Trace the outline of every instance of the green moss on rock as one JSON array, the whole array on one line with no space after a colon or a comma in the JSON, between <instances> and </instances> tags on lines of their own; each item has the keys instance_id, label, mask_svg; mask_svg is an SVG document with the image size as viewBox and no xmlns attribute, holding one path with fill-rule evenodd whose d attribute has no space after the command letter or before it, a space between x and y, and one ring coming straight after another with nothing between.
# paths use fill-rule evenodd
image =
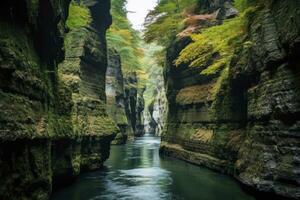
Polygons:
<instances>
[{"instance_id":1,"label":"green moss on rock","mask_svg":"<svg viewBox=\"0 0 300 200\"><path fill-rule=\"evenodd\" d=\"M78 4L74 2L73 1L70 5L69 10L69 16L66 23L67 25L71 30L86 26L88 26L91 21L91 15L89 9L86 7L81 3Z\"/></svg>"},{"instance_id":2,"label":"green moss on rock","mask_svg":"<svg viewBox=\"0 0 300 200\"><path fill-rule=\"evenodd\" d=\"M77 42L66 40L66 47L76 48L70 52L67 48L66 60L70 59L64 71L57 65L64 58L63 45L63 40L65 32L65 22L69 4L68 0L53 1L47 0L39 0L13 1L5 0L0 13L0 106L2 114L0 116L0 199L50 199L51 191L71 182L81 171L98 169L108 157L110 144L118 130L112 120L106 115L105 106L104 84L106 65L105 28L99 30L93 27L91 19L84 26L81 22L74 25L72 31L79 30L73 34L84 40ZM109 17L108 1L97 1L92 5L104 15ZM100 18L96 20L105 27L110 23L108 18ZM73 10L69 13L71 18L78 13ZM77 59L71 60L72 55Z\"/></svg>"}]
</instances>

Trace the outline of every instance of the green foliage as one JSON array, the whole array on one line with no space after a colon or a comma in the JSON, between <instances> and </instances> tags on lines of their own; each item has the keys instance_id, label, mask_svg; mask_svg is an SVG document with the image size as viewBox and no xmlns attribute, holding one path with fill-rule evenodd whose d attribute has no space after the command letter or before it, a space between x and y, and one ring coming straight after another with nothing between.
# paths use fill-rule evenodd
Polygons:
<instances>
[{"instance_id":1,"label":"green foliage","mask_svg":"<svg viewBox=\"0 0 300 200\"><path fill-rule=\"evenodd\" d=\"M238 12L240 12L244 11L247 7L248 5L248 1L250 0L235 0L234 3L234 7L240 11Z\"/></svg>"},{"instance_id":2,"label":"green foliage","mask_svg":"<svg viewBox=\"0 0 300 200\"><path fill-rule=\"evenodd\" d=\"M223 25L215 26L211 27L204 30L200 34L192 35L193 42L180 52L180 56L174 61L177 66L181 64L189 64L190 67L202 67L205 69L200 73L205 75L214 74L219 72L226 66L228 66L234 53L235 47L241 44L243 39L243 35L245 31L244 20L244 13L235 18L224 21Z\"/></svg>"},{"instance_id":3,"label":"green foliage","mask_svg":"<svg viewBox=\"0 0 300 200\"><path fill-rule=\"evenodd\" d=\"M128 73L135 71L139 69L141 65L140 60L143 55L143 51L141 47L140 48L140 43L141 39L138 32L132 28L130 23L127 18L127 12L125 8L126 0L112 0L111 4L112 6L111 11L113 18L113 23L108 32L107 37L108 45L113 48L117 50L121 57L122 66L123 72Z\"/></svg>"},{"instance_id":4,"label":"green foliage","mask_svg":"<svg viewBox=\"0 0 300 200\"><path fill-rule=\"evenodd\" d=\"M69 16L66 23L67 25L71 30L76 29L81 27L86 26L91 22L91 16L89 11L86 7L81 4L78 4L73 2L70 4L69 11Z\"/></svg>"},{"instance_id":5,"label":"green foliage","mask_svg":"<svg viewBox=\"0 0 300 200\"><path fill-rule=\"evenodd\" d=\"M142 80L146 86L146 89L144 93L145 105L145 107L148 107L154 100L156 96L156 91L158 86L163 79L162 75L163 73L163 68L160 60L157 59L157 55L161 55L163 48L153 43L151 44L142 44L145 48L145 55L142 61L143 66L146 74Z\"/></svg>"},{"instance_id":6,"label":"green foliage","mask_svg":"<svg viewBox=\"0 0 300 200\"><path fill-rule=\"evenodd\" d=\"M213 98L215 98L218 92L221 88L222 84L224 84L224 80L225 81L228 79L229 75L229 67L226 67L221 73L219 78L218 79L216 83L212 89L211 92Z\"/></svg>"},{"instance_id":7,"label":"green foliage","mask_svg":"<svg viewBox=\"0 0 300 200\"><path fill-rule=\"evenodd\" d=\"M183 21L185 18L185 11L194 6L197 0L161 0L155 8L149 13L147 17L147 21L145 25L146 28L144 37L145 41L149 43L152 42L156 42L164 46L168 46L170 43L176 36L184 27L183 25Z\"/></svg>"}]
</instances>

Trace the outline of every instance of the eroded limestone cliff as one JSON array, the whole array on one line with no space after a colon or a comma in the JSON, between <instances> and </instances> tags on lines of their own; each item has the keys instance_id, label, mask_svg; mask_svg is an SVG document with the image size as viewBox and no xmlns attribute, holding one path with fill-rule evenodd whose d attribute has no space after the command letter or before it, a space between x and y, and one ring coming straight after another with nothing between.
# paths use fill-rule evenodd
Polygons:
<instances>
[{"instance_id":1,"label":"eroded limestone cliff","mask_svg":"<svg viewBox=\"0 0 300 200\"><path fill-rule=\"evenodd\" d=\"M0 105L1 112L0 119L0 199L48 199L53 189L71 181L82 171L98 169L108 157L110 144L117 132L115 124L107 115L105 109L105 88L106 54L105 32L111 21L109 12L110 4L108 0L95 1L91 5L89 1L82 1L80 5L90 14L90 20L83 26L70 29L65 37L65 23L67 19L70 1L66 0L58 1L47 0L31 1L6 0L1 3L0 14ZM71 5L76 6L74 1ZM64 52L66 48L66 57Z\"/></svg>"},{"instance_id":2,"label":"eroded limestone cliff","mask_svg":"<svg viewBox=\"0 0 300 200\"><path fill-rule=\"evenodd\" d=\"M145 89L143 88L139 88L138 79L137 75L135 72L131 72L124 75L125 81L124 80L125 92L125 109L126 115L132 131L130 138L132 138L135 136L142 136L144 133L144 125L143 118L144 104L143 93Z\"/></svg>"},{"instance_id":3,"label":"eroded limestone cliff","mask_svg":"<svg viewBox=\"0 0 300 200\"><path fill-rule=\"evenodd\" d=\"M165 93L163 77L157 76L156 78L159 83L156 88L153 95L154 97L153 101L149 104L148 109L148 113L145 113L145 131L150 134L153 135L157 136L161 136L165 123L167 111L167 101Z\"/></svg>"},{"instance_id":4,"label":"eroded limestone cliff","mask_svg":"<svg viewBox=\"0 0 300 200\"><path fill-rule=\"evenodd\" d=\"M300 199L300 140L299 136L300 102L300 73L299 69L300 37L300 6L299 1L252 1L251 11L246 16L245 34L242 38L243 42L234 49L228 68L213 74L201 73L220 58L221 53L212 49L207 59L202 61L202 65L188 67L185 63L175 67L174 62L184 48L193 41L188 37L184 37L175 41L168 50L165 77L169 111L166 128L162 137L161 152L196 164L203 165L222 172L232 174L243 183L257 190L278 195L282 197ZM231 5L232 1L199 1L200 6L199 15L200 22L199 29L222 24L223 19L239 16Z\"/></svg>"},{"instance_id":5,"label":"eroded limestone cliff","mask_svg":"<svg viewBox=\"0 0 300 200\"><path fill-rule=\"evenodd\" d=\"M115 49L109 49L108 54L108 66L106 76L106 87L107 107L107 111L114 120L120 130L113 143L116 144L122 144L126 143L126 141L131 132L130 133L131 128L128 122L127 117L125 111L125 99L124 82L123 73L121 67L121 63L120 56Z\"/></svg>"},{"instance_id":6,"label":"eroded limestone cliff","mask_svg":"<svg viewBox=\"0 0 300 200\"><path fill-rule=\"evenodd\" d=\"M143 114L145 105L144 104L144 99L143 94L145 90L144 87L140 87L141 83L139 78L136 72L126 72L122 67L124 68L124 60L122 61L120 52L112 47L109 48L108 55L108 67L106 75L106 85L107 107L107 111L113 119L117 125L120 131L113 142L113 144L125 144L127 140L131 140L137 137L144 135L144 123Z\"/></svg>"}]
</instances>

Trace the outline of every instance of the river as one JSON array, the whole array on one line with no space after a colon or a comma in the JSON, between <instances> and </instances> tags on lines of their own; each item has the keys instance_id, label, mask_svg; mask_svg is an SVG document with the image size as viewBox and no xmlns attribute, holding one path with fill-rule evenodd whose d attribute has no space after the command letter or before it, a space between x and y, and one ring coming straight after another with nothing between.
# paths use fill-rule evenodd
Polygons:
<instances>
[{"instance_id":1,"label":"river","mask_svg":"<svg viewBox=\"0 0 300 200\"><path fill-rule=\"evenodd\" d=\"M52 200L161 200L253 200L255 199L243 191L238 183L231 177L217 173L206 168L200 167L174 159L165 157L160 157L159 152L160 138L157 137L145 136L123 146L112 146L110 158L106 161L104 170L87 173L80 176L73 185L63 189L53 195Z\"/></svg>"}]
</instances>

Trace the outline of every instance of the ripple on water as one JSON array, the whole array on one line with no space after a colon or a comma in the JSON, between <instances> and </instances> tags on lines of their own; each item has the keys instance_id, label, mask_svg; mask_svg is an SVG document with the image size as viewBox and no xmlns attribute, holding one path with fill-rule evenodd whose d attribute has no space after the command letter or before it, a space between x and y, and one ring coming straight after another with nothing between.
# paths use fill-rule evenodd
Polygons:
<instances>
[{"instance_id":1,"label":"ripple on water","mask_svg":"<svg viewBox=\"0 0 300 200\"><path fill-rule=\"evenodd\" d=\"M166 191L167 187L172 184L172 180L170 176L170 172L166 170L156 167L152 167L148 168L141 168L125 170L118 170L110 174L112 176L116 178L111 179L109 176L105 181L105 190L102 195L100 195L92 199L110 199L108 200L116 199L120 199L124 200L131 199L141 199L145 200L149 199L153 200L166 199L171 199L171 193Z\"/></svg>"},{"instance_id":2,"label":"ripple on water","mask_svg":"<svg viewBox=\"0 0 300 200\"><path fill-rule=\"evenodd\" d=\"M153 137L144 137L122 146L112 146L109 160L104 164L107 166L104 170L81 175L74 185L55 194L52 200L147 200L220 200L253 200L253 198L242 191L237 183L230 177L220 174L214 172L205 168L201 168L187 163L172 159L159 157L159 151L160 139Z\"/></svg>"}]
</instances>

